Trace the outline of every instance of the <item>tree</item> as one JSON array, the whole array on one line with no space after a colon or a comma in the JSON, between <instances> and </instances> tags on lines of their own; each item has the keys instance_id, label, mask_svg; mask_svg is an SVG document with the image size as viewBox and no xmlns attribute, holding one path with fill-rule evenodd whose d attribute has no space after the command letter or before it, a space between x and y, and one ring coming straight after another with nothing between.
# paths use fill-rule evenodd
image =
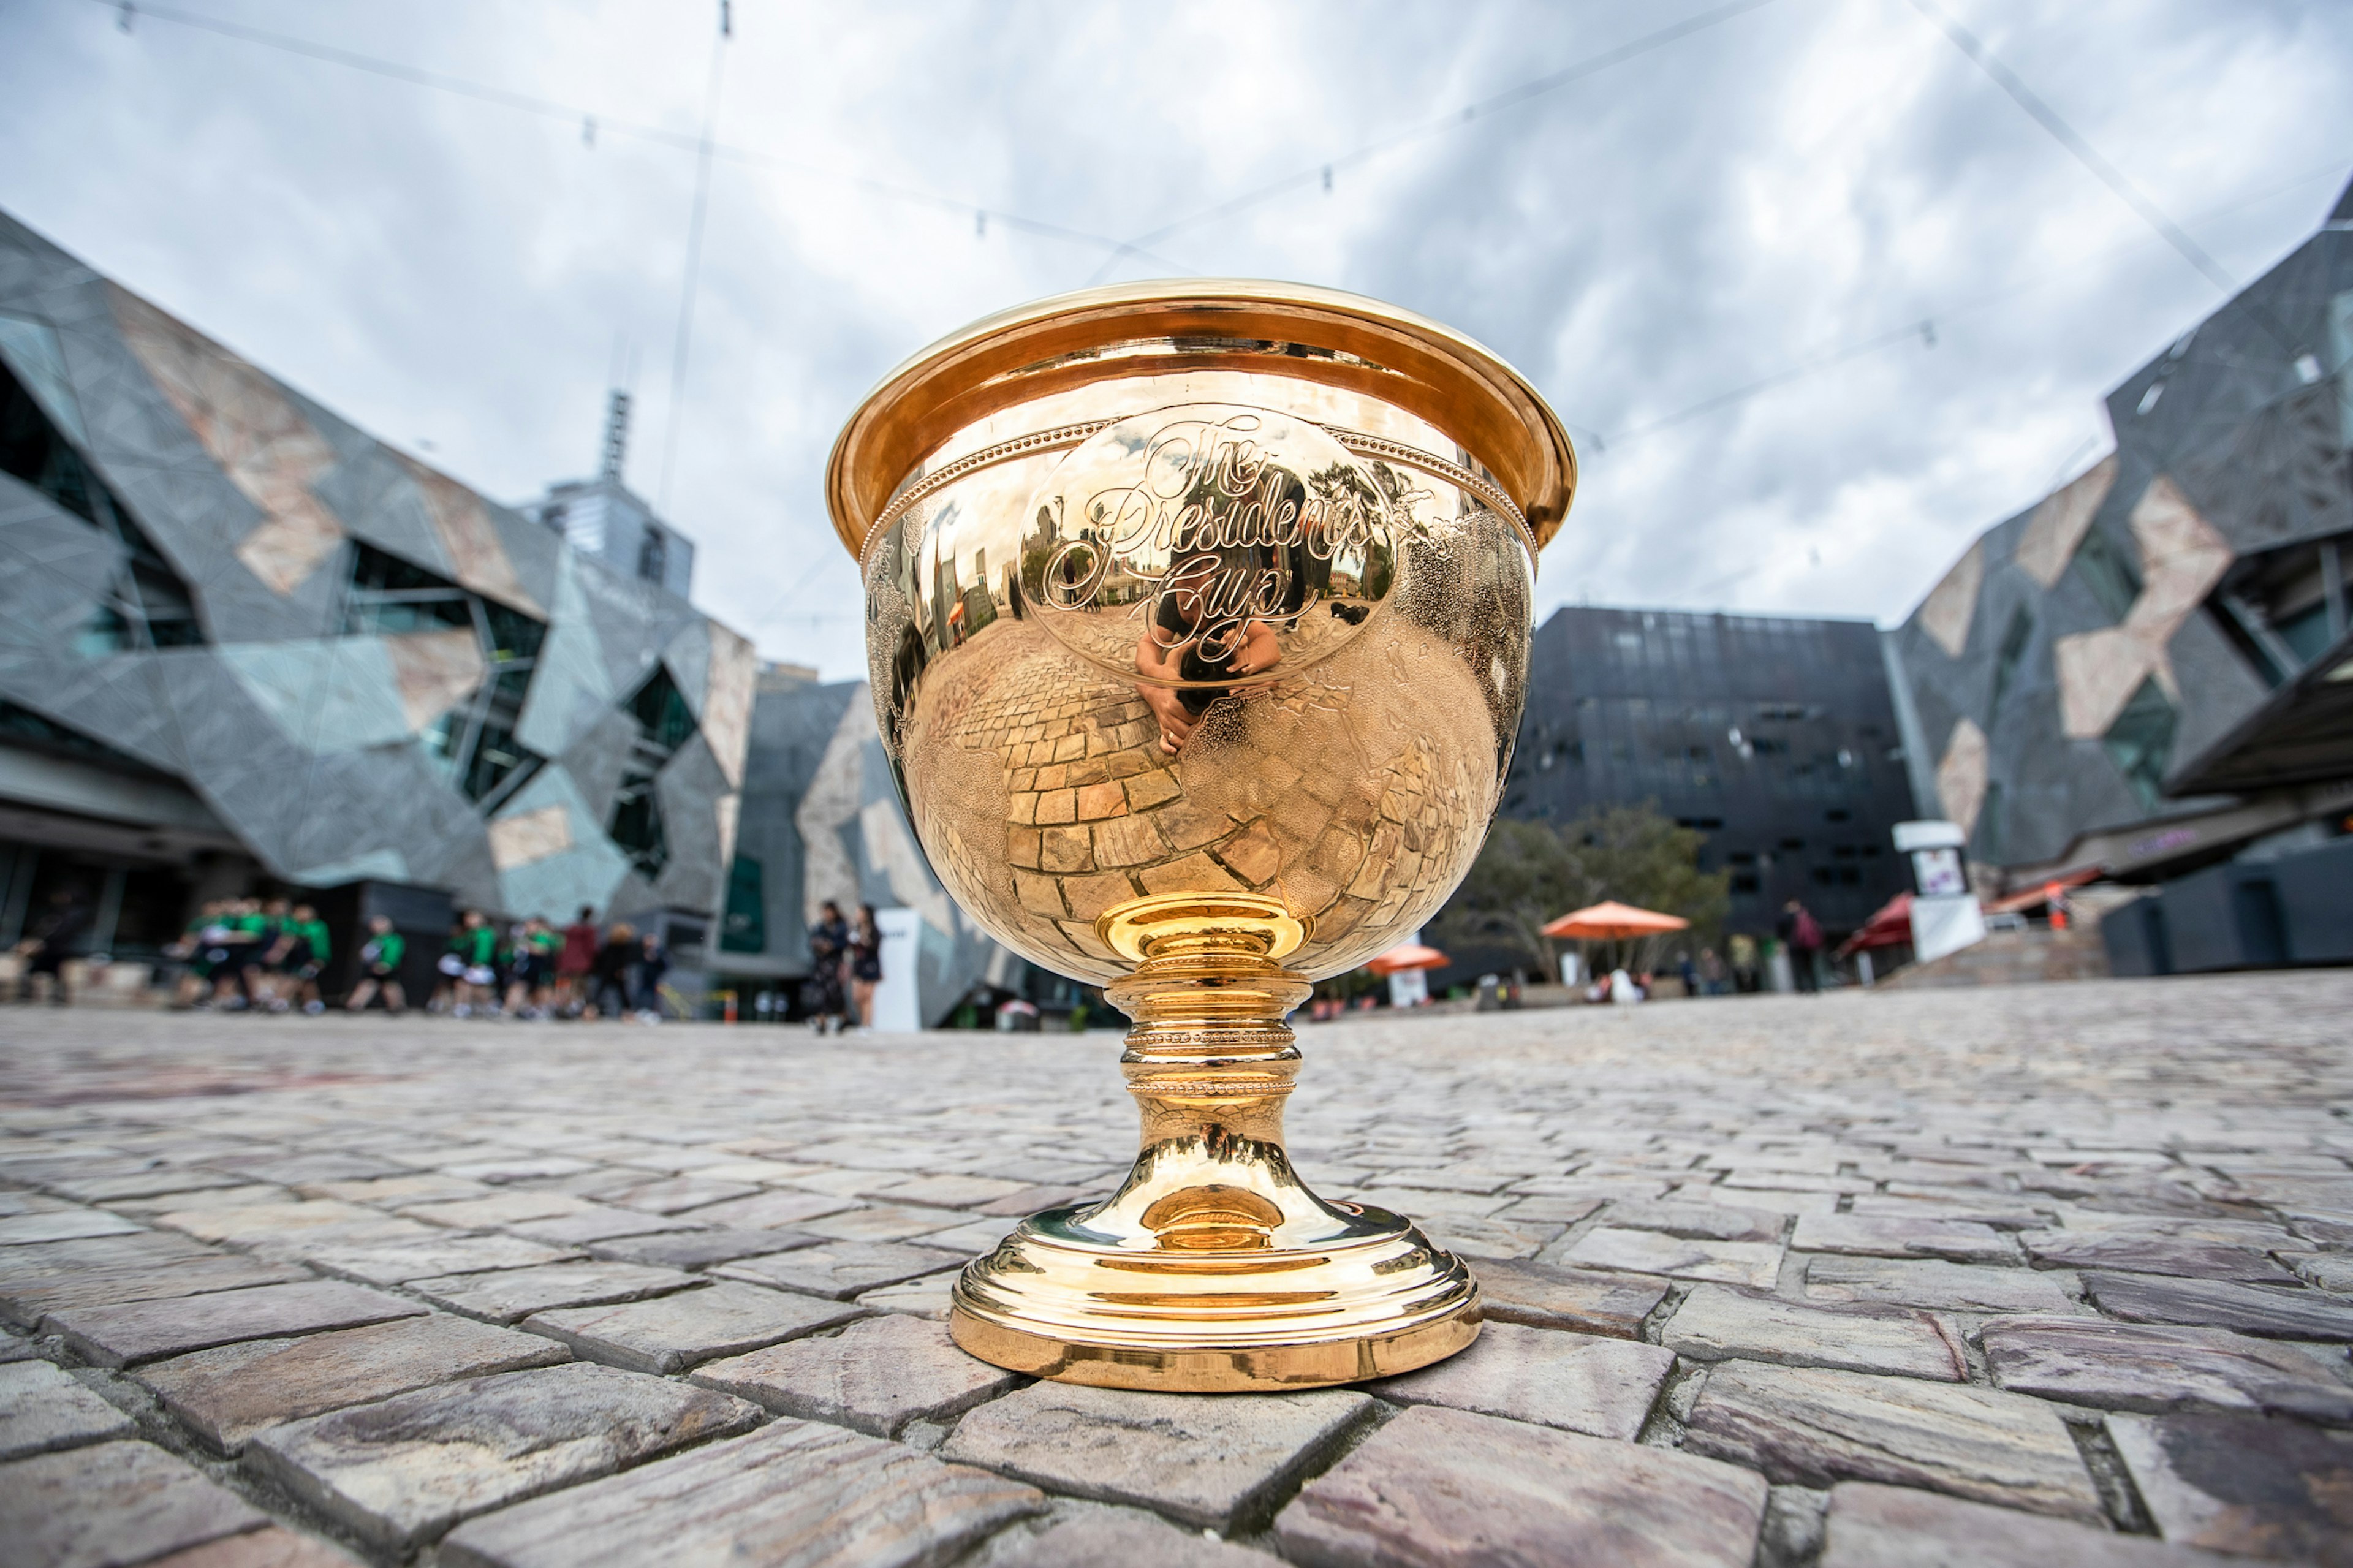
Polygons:
<instances>
[{"instance_id":1,"label":"tree","mask_svg":"<svg viewBox=\"0 0 2353 1568\"><path fill-rule=\"evenodd\" d=\"M1679 826L1646 804L1589 810L1558 828L1545 823L1507 820L1496 822L1464 882L1430 928L1431 939L1440 944L1500 945L1525 955L1547 973L1558 973L1557 942L1542 934L1542 925L1562 914L1608 899L1685 918L1696 937L1718 929L1728 909L1728 872L1704 873L1697 865L1702 835Z\"/></svg>"}]
</instances>

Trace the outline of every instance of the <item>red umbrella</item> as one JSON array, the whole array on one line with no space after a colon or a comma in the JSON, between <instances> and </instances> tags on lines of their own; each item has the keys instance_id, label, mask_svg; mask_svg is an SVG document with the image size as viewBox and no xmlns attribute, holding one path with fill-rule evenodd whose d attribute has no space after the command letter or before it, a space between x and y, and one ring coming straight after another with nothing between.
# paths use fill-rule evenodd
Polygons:
<instances>
[{"instance_id":1,"label":"red umbrella","mask_svg":"<svg viewBox=\"0 0 2353 1568\"><path fill-rule=\"evenodd\" d=\"M1409 971L1432 969L1446 966L1451 960L1440 951L1415 942L1407 942L1385 952L1369 961L1366 966L1377 976Z\"/></svg>"},{"instance_id":2,"label":"red umbrella","mask_svg":"<svg viewBox=\"0 0 2353 1568\"><path fill-rule=\"evenodd\" d=\"M1878 910L1837 950L1840 956L1846 956L1860 951L1890 947L1909 943L1913 939L1911 915L1912 893L1904 892L1896 895Z\"/></svg>"},{"instance_id":3,"label":"red umbrella","mask_svg":"<svg viewBox=\"0 0 2353 1568\"><path fill-rule=\"evenodd\" d=\"M1580 941L1607 941L1653 936L1689 928L1690 921L1679 917L1643 910L1615 901L1607 901L1558 917L1542 928L1545 936Z\"/></svg>"}]
</instances>

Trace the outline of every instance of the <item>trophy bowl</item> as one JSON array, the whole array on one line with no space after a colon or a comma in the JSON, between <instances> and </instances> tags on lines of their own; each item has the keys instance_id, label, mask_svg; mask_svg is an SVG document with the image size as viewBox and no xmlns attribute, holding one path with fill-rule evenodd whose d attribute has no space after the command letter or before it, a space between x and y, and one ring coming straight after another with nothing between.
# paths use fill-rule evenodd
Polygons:
<instances>
[{"instance_id":1,"label":"trophy bowl","mask_svg":"<svg viewBox=\"0 0 2353 1568\"><path fill-rule=\"evenodd\" d=\"M882 742L921 845L949 894L997 942L1044 968L1095 984L1134 1021L1121 1065L1142 1112L1141 1152L1123 1186L1103 1201L1039 1213L965 1270L955 1289L951 1331L971 1354L1024 1373L1101 1385L1179 1391L1303 1388L1395 1373L1453 1354L1479 1332L1479 1289L1468 1268L1398 1215L1314 1195L1290 1167L1281 1121L1300 1058L1285 1017L1320 979L1349 970L1401 941L1435 912L1469 868L1499 799L1524 700L1536 552L1565 517L1577 475L1566 431L1525 380L1482 347L1434 322L1364 298L1296 285L1199 279L1114 287L1050 299L976 322L895 369L850 417L828 460L828 506L864 578L871 686Z\"/></svg>"}]
</instances>

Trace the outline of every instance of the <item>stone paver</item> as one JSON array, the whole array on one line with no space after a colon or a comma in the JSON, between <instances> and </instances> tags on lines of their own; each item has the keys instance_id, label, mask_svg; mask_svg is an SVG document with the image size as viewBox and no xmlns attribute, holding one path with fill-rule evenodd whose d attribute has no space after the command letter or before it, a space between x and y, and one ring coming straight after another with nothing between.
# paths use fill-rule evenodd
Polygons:
<instances>
[{"instance_id":1,"label":"stone paver","mask_svg":"<svg viewBox=\"0 0 2353 1568\"><path fill-rule=\"evenodd\" d=\"M694 1212L694 1223L707 1226L790 1230L807 1221L858 1206L855 1199L808 1192L771 1190L751 1196L707 1205Z\"/></svg>"},{"instance_id":2,"label":"stone paver","mask_svg":"<svg viewBox=\"0 0 2353 1568\"><path fill-rule=\"evenodd\" d=\"M1629 1338L1636 1336L1647 1316L1663 1301L1670 1289L1663 1280L1600 1271L1560 1268L1528 1262L1481 1259L1472 1270L1480 1284L1484 1312L1489 1321Z\"/></svg>"},{"instance_id":3,"label":"stone paver","mask_svg":"<svg viewBox=\"0 0 2353 1568\"><path fill-rule=\"evenodd\" d=\"M948 1418L1006 1391L1022 1381L1018 1375L976 1360L955 1344L944 1324L922 1317L894 1314L851 1323L838 1335L800 1340L703 1365L690 1381L759 1403L778 1414L825 1420L880 1436L892 1436L911 1420Z\"/></svg>"},{"instance_id":4,"label":"stone paver","mask_svg":"<svg viewBox=\"0 0 2353 1568\"><path fill-rule=\"evenodd\" d=\"M890 1242L841 1242L736 1260L712 1271L723 1278L772 1285L844 1300L871 1289L961 1267L967 1260L965 1255Z\"/></svg>"},{"instance_id":5,"label":"stone paver","mask_svg":"<svg viewBox=\"0 0 2353 1568\"><path fill-rule=\"evenodd\" d=\"M2103 1518L2099 1499L2066 1426L2051 1406L2020 1395L1917 1379L1735 1362L1713 1368L1692 1412L1685 1447L1756 1467L1773 1480L1821 1488L1844 1479L1867 1479L1947 1491L1962 1497L2094 1521Z\"/></svg>"},{"instance_id":6,"label":"stone paver","mask_svg":"<svg viewBox=\"0 0 2353 1568\"><path fill-rule=\"evenodd\" d=\"M1408 1410L1301 1491L1276 1519L1275 1532L1289 1558L1311 1568L1346 1568L1364 1563L1479 1568L1491 1563L1542 1563L1559 1568L1748 1568L1767 1491L1757 1474L1707 1459L1452 1410L1423 1407Z\"/></svg>"},{"instance_id":7,"label":"stone paver","mask_svg":"<svg viewBox=\"0 0 2353 1568\"><path fill-rule=\"evenodd\" d=\"M741 1564L745 1568L798 1568L804 1564L927 1564L945 1562L965 1545L1047 1505L1037 1489L984 1471L949 1464L894 1444L815 1422L783 1419L762 1430L471 1521L449 1535L438 1558L450 1568L572 1568L589 1562L618 1568L685 1563Z\"/></svg>"},{"instance_id":8,"label":"stone paver","mask_svg":"<svg viewBox=\"0 0 2353 1568\"><path fill-rule=\"evenodd\" d=\"M1274 1568L1279 1560L1201 1533L1181 1530L1146 1514L1109 1508L1087 1510L1026 1540L1008 1539L992 1555L988 1568L1103 1568L1106 1564L1125 1564L1132 1568Z\"/></svg>"},{"instance_id":9,"label":"stone paver","mask_svg":"<svg viewBox=\"0 0 2353 1568\"><path fill-rule=\"evenodd\" d=\"M2021 1232L2019 1239L2039 1264L2089 1269L2108 1269L2241 1281L2294 1284L2295 1275L2260 1251L2222 1242L2127 1232L2042 1230Z\"/></svg>"},{"instance_id":10,"label":"stone paver","mask_svg":"<svg viewBox=\"0 0 2353 1568\"><path fill-rule=\"evenodd\" d=\"M1704 1361L1736 1359L1960 1381L1966 1371L1966 1353L1952 1335L1926 1313L1888 1306L1815 1307L1718 1286L1702 1286L1692 1290L1662 1330L1661 1343L1678 1354Z\"/></svg>"},{"instance_id":11,"label":"stone paver","mask_svg":"<svg viewBox=\"0 0 2353 1568\"><path fill-rule=\"evenodd\" d=\"M359 1559L314 1537L303 1536L283 1528L274 1526L221 1539L153 1561L143 1568L364 1568Z\"/></svg>"},{"instance_id":12,"label":"stone paver","mask_svg":"<svg viewBox=\"0 0 2353 1568\"><path fill-rule=\"evenodd\" d=\"M1818 1568L2223 1568L2233 1560L2148 1539L2113 1534L2100 1527L2021 1512L1912 1489L1848 1481L1833 1488L1824 1521L1826 1536Z\"/></svg>"},{"instance_id":13,"label":"stone paver","mask_svg":"<svg viewBox=\"0 0 2353 1568\"><path fill-rule=\"evenodd\" d=\"M1807 1299L1823 1302L1870 1301L1970 1313L2067 1312L2076 1309L2066 1289L2075 1277L2062 1271L1971 1267L1947 1262L1875 1258L1823 1256L1809 1259L1805 1275Z\"/></svg>"},{"instance_id":14,"label":"stone paver","mask_svg":"<svg viewBox=\"0 0 2353 1568\"><path fill-rule=\"evenodd\" d=\"M1782 1248L1778 1243L1731 1242L1677 1237L1649 1230L1601 1226L1589 1231L1560 1255L1559 1262L1580 1267L1651 1273L1678 1279L1725 1282L1770 1289L1778 1276Z\"/></svg>"},{"instance_id":15,"label":"stone paver","mask_svg":"<svg viewBox=\"0 0 2353 1568\"><path fill-rule=\"evenodd\" d=\"M309 1277L301 1267L236 1254L222 1254L190 1244L188 1253L123 1267L67 1264L61 1270L0 1279L0 1315L19 1325L32 1327L50 1313L88 1306L111 1306L262 1285L300 1281ZM48 1250L26 1247L24 1253ZM156 1233L139 1233L142 1240Z\"/></svg>"},{"instance_id":16,"label":"stone paver","mask_svg":"<svg viewBox=\"0 0 2353 1568\"><path fill-rule=\"evenodd\" d=\"M688 1222L635 1210L591 1205L585 1209L540 1219L519 1222L503 1226L511 1236L555 1247L577 1247L617 1237L638 1236L691 1228Z\"/></svg>"},{"instance_id":17,"label":"stone paver","mask_svg":"<svg viewBox=\"0 0 2353 1568\"><path fill-rule=\"evenodd\" d=\"M203 1351L142 1367L135 1376L216 1450L234 1452L254 1433L269 1426L457 1379L550 1364L567 1359L564 1348L538 1338L448 1314L435 1314L298 1338L260 1340Z\"/></svg>"},{"instance_id":18,"label":"stone paver","mask_svg":"<svg viewBox=\"0 0 2353 1568\"><path fill-rule=\"evenodd\" d=\"M52 1363L36 1359L0 1364L0 1459L8 1459L132 1435L134 1425L129 1416Z\"/></svg>"},{"instance_id":19,"label":"stone paver","mask_svg":"<svg viewBox=\"0 0 2353 1568\"><path fill-rule=\"evenodd\" d=\"M523 1328L562 1342L582 1358L643 1372L671 1373L715 1357L733 1355L845 1322L860 1315L862 1309L796 1293L728 1281L648 1300L540 1312L523 1321Z\"/></svg>"},{"instance_id":20,"label":"stone paver","mask_svg":"<svg viewBox=\"0 0 2353 1568\"><path fill-rule=\"evenodd\" d=\"M666 1231L596 1242L588 1248L597 1258L690 1269L745 1258L820 1244L822 1238L814 1234L778 1229L723 1228Z\"/></svg>"},{"instance_id":21,"label":"stone paver","mask_svg":"<svg viewBox=\"0 0 2353 1568\"><path fill-rule=\"evenodd\" d=\"M495 1322L515 1322L540 1310L643 1300L700 1284L695 1276L673 1269L616 1262L578 1262L409 1280L408 1289L457 1311Z\"/></svg>"},{"instance_id":22,"label":"stone paver","mask_svg":"<svg viewBox=\"0 0 2353 1568\"><path fill-rule=\"evenodd\" d=\"M578 1258L578 1252L508 1236L438 1235L405 1242L327 1246L303 1253L304 1261L320 1271L377 1284L396 1285L436 1277L525 1268Z\"/></svg>"},{"instance_id":23,"label":"stone paver","mask_svg":"<svg viewBox=\"0 0 2353 1568\"><path fill-rule=\"evenodd\" d=\"M128 1233L139 1228L122 1216L95 1209L63 1209L0 1219L0 1247Z\"/></svg>"},{"instance_id":24,"label":"stone paver","mask_svg":"<svg viewBox=\"0 0 2353 1568\"><path fill-rule=\"evenodd\" d=\"M1364 1385L1377 1395L1400 1404L1440 1405L1628 1441L1638 1435L1675 1359L1671 1351L1651 1345L1499 1322L1487 1324L1470 1349L1430 1367Z\"/></svg>"},{"instance_id":25,"label":"stone paver","mask_svg":"<svg viewBox=\"0 0 2353 1568\"><path fill-rule=\"evenodd\" d=\"M400 1297L337 1280L311 1280L103 1307L80 1307L52 1314L43 1323L47 1331L58 1333L81 1355L103 1366L117 1367L240 1341L348 1327L424 1313L427 1308Z\"/></svg>"},{"instance_id":26,"label":"stone paver","mask_svg":"<svg viewBox=\"0 0 2353 1568\"><path fill-rule=\"evenodd\" d=\"M1789 1244L1794 1250L1914 1258L1938 1258L1968 1262L2006 1259L2016 1256L2013 1245L1991 1226L1970 1220L1810 1212L1798 1216Z\"/></svg>"},{"instance_id":27,"label":"stone paver","mask_svg":"<svg viewBox=\"0 0 2353 1568\"><path fill-rule=\"evenodd\" d=\"M2106 1425L2144 1502L2166 1539L2221 1552L2336 1563L2353 1556L2353 1434L2324 1431L2295 1422L2249 1416L2193 1415L2152 1417L2118 1415Z\"/></svg>"},{"instance_id":28,"label":"stone paver","mask_svg":"<svg viewBox=\"0 0 2353 1568\"><path fill-rule=\"evenodd\" d=\"M459 1520L566 1483L590 1479L682 1446L745 1429L758 1418L757 1408L721 1394L602 1366L575 1363L461 1381L267 1429L249 1441L248 1460L297 1497L385 1547L406 1547L431 1537Z\"/></svg>"},{"instance_id":29,"label":"stone paver","mask_svg":"<svg viewBox=\"0 0 2353 1568\"><path fill-rule=\"evenodd\" d=\"M1041 1454L1030 1479L987 1466L983 1487L1045 1491L1049 1514L921 1513L950 1447L1080 1391L1026 1384L955 1352L943 1325L957 1266L1028 1211L1103 1196L1124 1173L1135 1127L1106 1038L950 1036L831 1041L764 1028L580 1026L16 1011L0 1043L0 1317L23 1332L77 1313L155 1309L185 1329L243 1290L365 1288L435 1316L236 1325L230 1343L130 1356L128 1372L35 1370L90 1357L68 1340L0 1335L0 1365L43 1394L0 1406L56 1462L75 1529L107 1527L111 1452L162 1453L65 1389L105 1396L183 1455L259 1424L239 1461L235 1532L161 1553L168 1568L315 1568L344 1558L312 1533L329 1494L381 1564L476 1510L533 1521L482 1550L604 1561L570 1525L607 1486L664 1526L634 1537L801 1560L1018 1562L1251 1563L1279 1538L1210 1542L1162 1492L1211 1495L1219 1465L1281 1475L1236 1516L1246 1531L1286 1517L1285 1556L1441 1563L1503 1541L1536 1561L1642 1560L1590 1517L1618 1486L1672 1515L1641 1551L1803 1568L1886 1563L2186 1563L2200 1541L2325 1561L2340 1539L2353 1304L2353 973L2219 977L1356 1020L1300 1029L1307 1069L1289 1111L1294 1162L1321 1192L1396 1207L1472 1255L1490 1326L1473 1352L1379 1390L1356 1426L1294 1445L1282 1405L1183 1398L1186 1422L1229 1421L1231 1436L1111 1419L1017 1433ZM624 1488L724 1450L759 1405L883 1448L723 1465L669 1500ZM461 1334L551 1357L570 1347L517 1324L534 1314L606 1336L599 1353L694 1369L660 1373L384 1351L415 1335ZM709 1321L741 1291L858 1321L731 1355ZM1323 1545L1292 1495L1327 1497L1388 1451L1402 1455L1358 1535ZM865 1476L858 1452L923 1463L863 1511L822 1478ZM1775 1489L1761 1515L1688 1479L1729 1474ZM290 1468L264 1457L269 1445L332 1428L343 1435ZM1511 1440L1396 1447L1438 1419ZM200 1366L219 1375L152 1405L139 1390ZM619 1380L576 1396L530 1395L552 1377ZM675 1432L679 1399L720 1401L694 1435ZM806 1529L820 1514L848 1521L837 1552ZM44 1426L54 1395L99 1426Z\"/></svg>"},{"instance_id":30,"label":"stone paver","mask_svg":"<svg viewBox=\"0 0 2353 1568\"><path fill-rule=\"evenodd\" d=\"M1988 1320L1982 1339L1995 1379L2002 1387L2111 1409L2158 1412L2200 1409L2276 1412L2336 1425L2353 1425L2353 1388L2341 1380L2342 1352L2331 1358L2220 1329L2114 1323L2093 1319L2022 1316Z\"/></svg>"},{"instance_id":31,"label":"stone paver","mask_svg":"<svg viewBox=\"0 0 2353 1568\"><path fill-rule=\"evenodd\" d=\"M10 1562L39 1568L106 1568L138 1563L266 1526L269 1517L163 1449L142 1441L116 1441L0 1464L0 1538Z\"/></svg>"},{"instance_id":32,"label":"stone paver","mask_svg":"<svg viewBox=\"0 0 2353 1568\"><path fill-rule=\"evenodd\" d=\"M2083 1277L2087 1296L2105 1313L2130 1321L2218 1326L2261 1336L2309 1341L2353 1342L2353 1302L2308 1289L2291 1289L2161 1276L2094 1273Z\"/></svg>"},{"instance_id":33,"label":"stone paver","mask_svg":"<svg viewBox=\"0 0 2353 1568\"><path fill-rule=\"evenodd\" d=\"M968 1462L1074 1495L1148 1507L1190 1524L1226 1531L1315 1461L1374 1408L1362 1394L1337 1391L1198 1397L1040 1383L992 1402L964 1417L942 1452L946 1458Z\"/></svg>"}]
</instances>

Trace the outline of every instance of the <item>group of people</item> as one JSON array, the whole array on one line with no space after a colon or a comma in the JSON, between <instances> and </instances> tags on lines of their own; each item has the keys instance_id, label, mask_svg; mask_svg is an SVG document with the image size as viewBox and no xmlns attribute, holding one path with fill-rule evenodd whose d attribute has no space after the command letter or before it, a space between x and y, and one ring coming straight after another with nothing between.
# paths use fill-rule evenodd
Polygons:
<instances>
[{"instance_id":1,"label":"group of people","mask_svg":"<svg viewBox=\"0 0 2353 1568\"><path fill-rule=\"evenodd\" d=\"M221 899L206 903L165 954L185 963L174 997L177 1006L286 1013L297 1007L312 1016L325 1011L318 980L333 953L330 931L312 906L284 899Z\"/></svg>"},{"instance_id":2,"label":"group of people","mask_svg":"<svg viewBox=\"0 0 2353 1568\"><path fill-rule=\"evenodd\" d=\"M427 1010L458 1017L607 1018L656 1024L665 1016L661 983L671 964L659 935L619 921L600 929L592 907L581 906L574 922L559 930L543 917L533 916L502 930L479 910L461 912L435 966L440 978ZM404 1002L396 979L402 952L396 944L388 953L362 952L363 973L345 1005L361 1012L381 994L388 1009L398 1011ZM400 942L388 921L378 916L371 941Z\"/></svg>"},{"instance_id":3,"label":"group of people","mask_svg":"<svg viewBox=\"0 0 2353 1568\"><path fill-rule=\"evenodd\" d=\"M590 907L582 906L575 921L560 930L538 915L502 927L478 910L465 910L454 922L435 967L439 977L425 1009L458 1017L599 1018L659 1023L665 1012L661 986L670 961L658 935L620 921L602 928ZM333 954L332 933L312 906L283 899L239 898L208 901L164 954L183 965L174 1001L178 1007L319 1015L327 1010L319 982ZM410 1005L401 976L409 942L388 917L378 913L370 920L357 952L357 976L342 1006L354 1015L375 1005L398 1015ZM34 973L57 973L43 957L65 952L73 930L65 919L50 921L26 945L26 988Z\"/></svg>"},{"instance_id":4,"label":"group of people","mask_svg":"<svg viewBox=\"0 0 2353 1568\"><path fill-rule=\"evenodd\" d=\"M873 905L860 904L855 924L846 921L839 904L829 900L822 903L819 921L808 931L813 972L805 987L804 1007L812 1028L819 1034L839 1033L847 1016L852 1017L860 1033L871 1028L875 990L881 978L881 939Z\"/></svg>"}]
</instances>

